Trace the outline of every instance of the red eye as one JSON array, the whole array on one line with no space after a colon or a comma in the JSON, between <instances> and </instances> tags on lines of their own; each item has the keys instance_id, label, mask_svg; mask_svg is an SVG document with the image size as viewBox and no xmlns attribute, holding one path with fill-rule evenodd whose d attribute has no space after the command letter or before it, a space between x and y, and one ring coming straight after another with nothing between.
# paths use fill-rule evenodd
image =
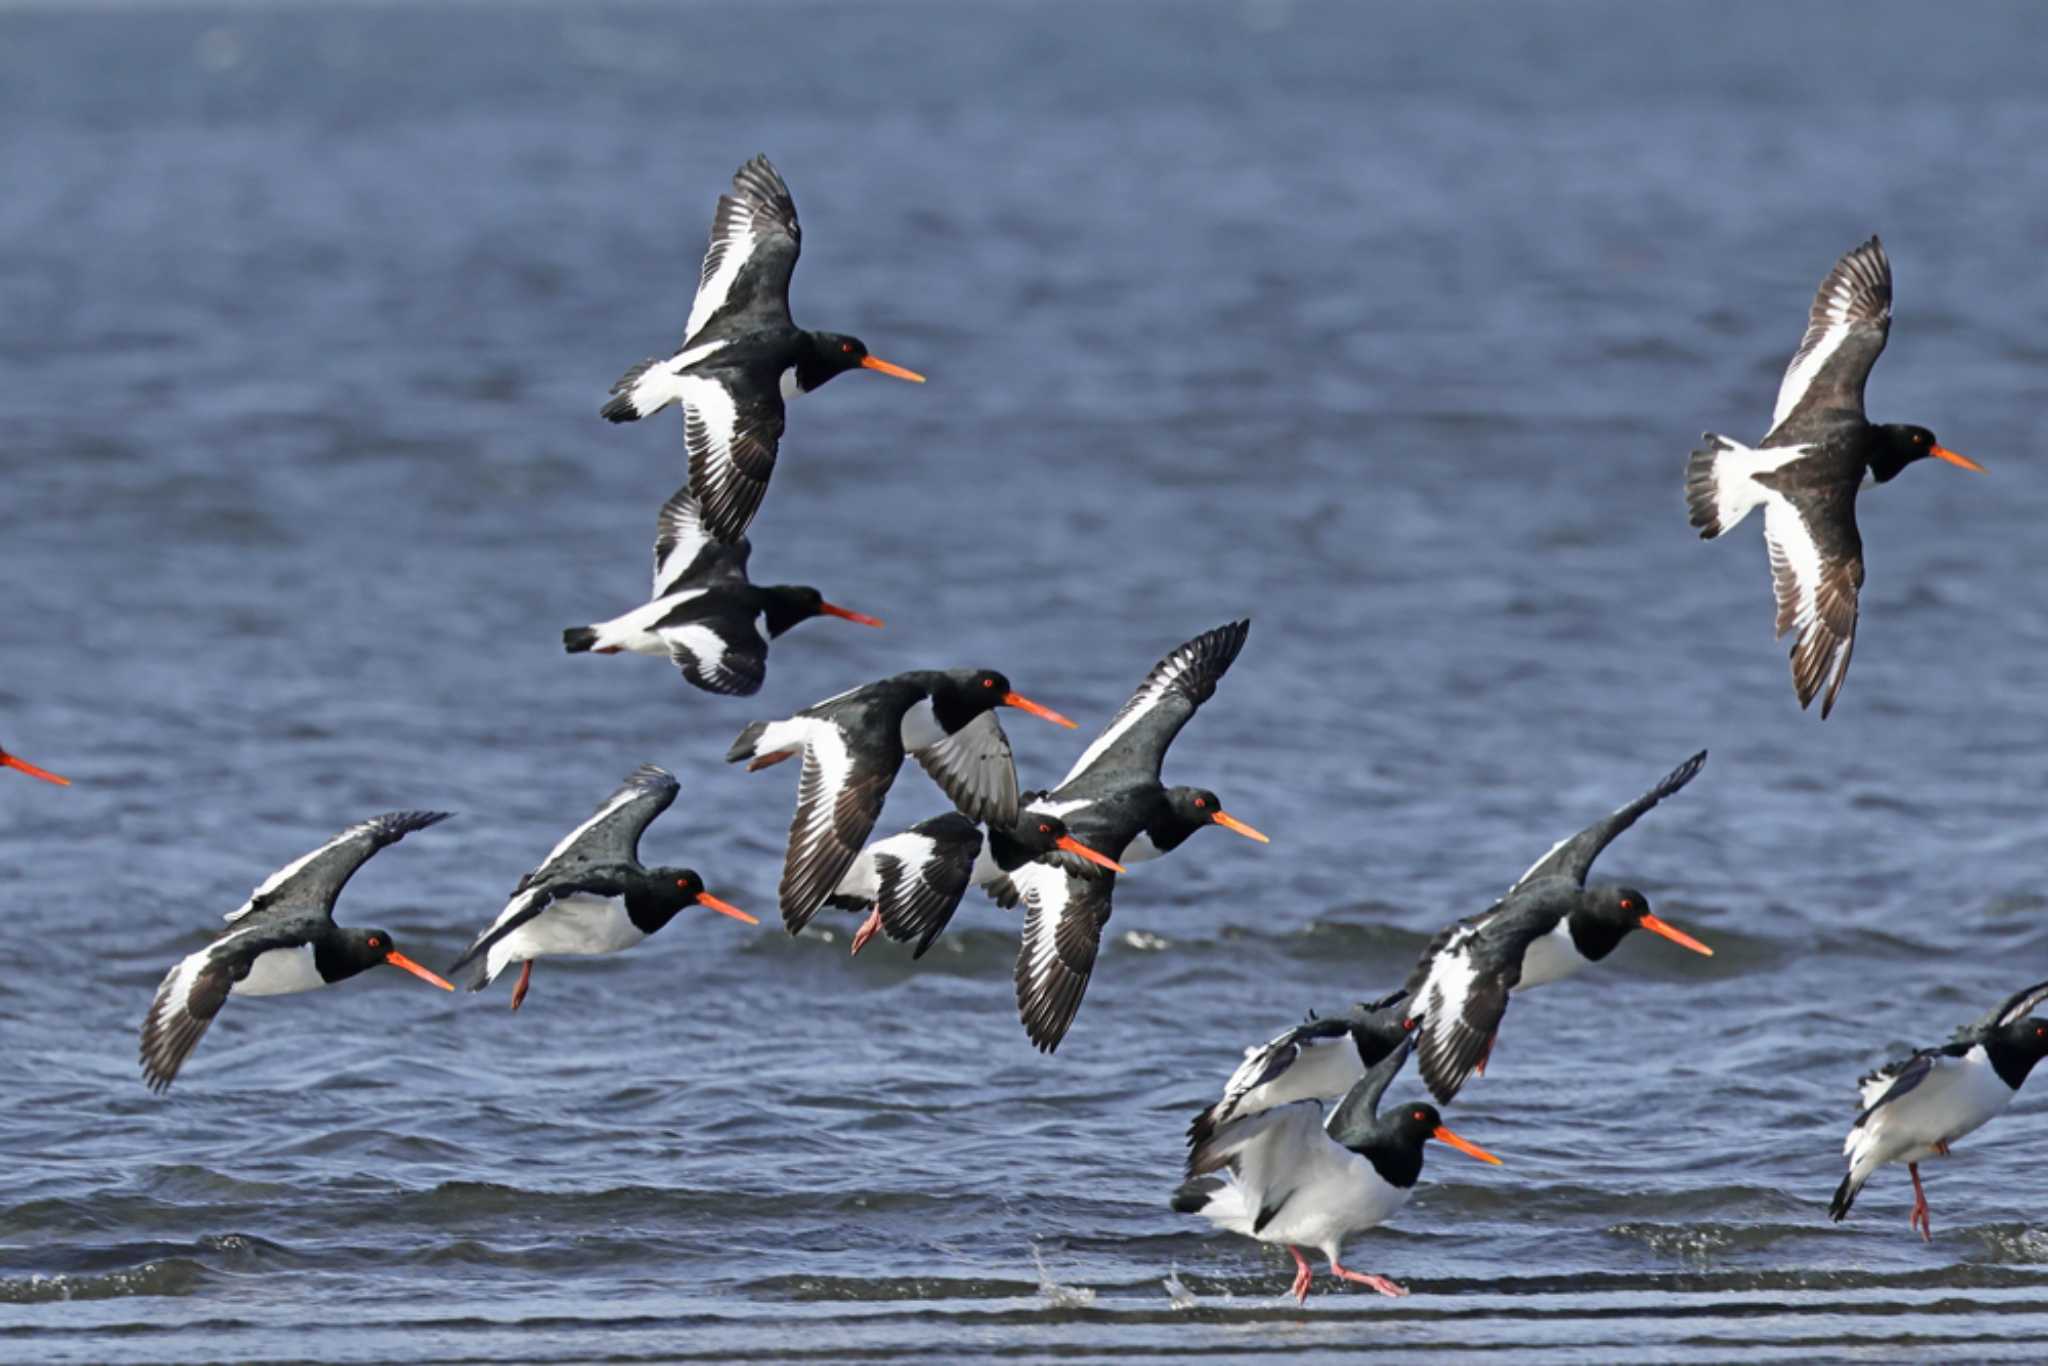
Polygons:
<instances>
[{"instance_id":1,"label":"red eye","mask_svg":"<svg viewBox=\"0 0 2048 1366\"><path fill-rule=\"evenodd\" d=\"M1423 1112L1418 1111L1414 1113L1414 1118L1418 1121L1424 1121L1425 1119Z\"/></svg>"},{"instance_id":2,"label":"red eye","mask_svg":"<svg viewBox=\"0 0 2048 1366\"><path fill-rule=\"evenodd\" d=\"M842 343L842 351L846 353L850 353L853 351L853 347L851 343Z\"/></svg>"},{"instance_id":3,"label":"red eye","mask_svg":"<svg viewBox=\"0 0 2048 1366\"><path fill-rule=\"evenodd\" d=\"M1633 909L1633 903L1631 899L1624 898L1620 903L1621 908L1625 910L1629 910Z\"/></svg>"},{"instance_id":4,"label":"red eye","mask_svg":"<svg viewBox=\"0 0 2048 1366\"><path fill-rule=\"evenodd\" d=\"M375 948L380 947L381 942L378 937L373 936L368 939L368 947Z\"/></svg>"},{"instance_id":5,"label":"red eye","mask_svg":"<svg viewBox=\"0 0 2048 1366\"><path fill-rule=\"evenodd\" d=\"M982 686L985 688L992 688L994 685L994 680L985 678L982 682Z\"/></svg>"},{"instance_id":6,"label":"red eye","mask_svg":"<svg viewBox=\"0 0 2048 1366\"><path fill-rule=\"evenodd\" d=\"M1197 797L1194 804L1198 809L1206 809L1206 799Z\"/></svg>"},{"instance_id":7,"label":"red eye","mask_svg":"<svg viewBox=\"0 0 2048 1366\"><path fill-rule=\"evenodd\" d=\"M1042 823L1039 827L1040 833L1049 833L1050 827Z\"/></svg>"}]
</instances>

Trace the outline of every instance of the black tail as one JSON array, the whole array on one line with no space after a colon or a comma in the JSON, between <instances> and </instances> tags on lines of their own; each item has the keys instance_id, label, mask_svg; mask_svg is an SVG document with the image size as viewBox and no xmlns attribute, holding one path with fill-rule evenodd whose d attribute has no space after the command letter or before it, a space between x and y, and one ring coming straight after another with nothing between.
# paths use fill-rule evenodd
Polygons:
<instances>
[{"instance_id":1,"label":"black tail","mask_svg":"<svg viewBox=\"0 0 2048 1366\"><path fill-rule=\"evenodd\" d=\"M1170 1206L1173 1212L1185 1214L1198 1214L1207 1206L1213 1196L1225 1183L1217 1177L1206 1177L1188 1182L1175 1189Z\"/></svg>"},{"instance_id":2,"label":"black tail","mask_svg":"<svg viewBox=\"0 0 2048 1366\"><path fill-rule=\"evenodd\" d=\"M587 626L566 628L563 632L563 640L565 651L569 653L587 652L593 649L598 638L598 633L594 628Z\"/></svg>"},{"instance_id":3,"label":"black tail","mask_svg":"<svg viewBox=\"0 0 2048 1366\"><path fill-rule=\"evenodd\" d=\"M729 763L736 763L752 759L755 755L755 748L769 722L757 721L748 725L739 735L728 752L725 760Z\"/></svg>"},{"instance_id":4,"label":"black tail","mask_svg":"<svg viewBox=\"0 0 2048 1366\"><path fill-rule=\"evenodd\" d=\"M1191 1120L1186 1135L1188 1149L1191 1157L1194 1150L1206 1145L1215 1134L1217 1113L1221 1106L1221 1101L1204 1109Z\"/></svg>"},{"instance_id":5,"label":"black tail","mask_svg":"<svg viewBox=\"0 0 2048 1366\"><path fill-rule=\"evenodd\" d=\"M602 407L600 415L614 424L635 421L643 416L632 394L638 380L651 367L659 363L658 359L651 358L634 365L615 382L610 391L613 397Z\"/></svg>"},{"instance_id":6,"label":"black tail","mask_svg":"<svg viewBox=\"0 0 2048 1366\"><path fill-rule=\"evenodd\" d=\"M1857 1181L1852 1167L1835 1191L1829 1210L1830 1218L1836 1222L1841 1222L1849 1212L1854 1200L1860 1189L1861 1183Z\"/></svg>"}]
</instances>

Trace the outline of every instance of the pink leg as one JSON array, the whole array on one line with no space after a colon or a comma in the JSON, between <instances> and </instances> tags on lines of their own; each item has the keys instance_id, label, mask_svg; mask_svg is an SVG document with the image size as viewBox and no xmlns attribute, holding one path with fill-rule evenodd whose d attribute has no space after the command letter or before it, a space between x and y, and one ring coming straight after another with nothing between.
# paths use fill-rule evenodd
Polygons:
<instances>
[{"instance_id":1,"label":"pink leg","mask_svg":"<svg viewBox=\"0 0 2048 1366\"><path fill-rule=\"evenodd\" d=\"M622 647L616 646L600 647L593 652L604 655L611 655L619 653Z\"/></svg>"},{"instance_id":2,"label":"pink leg","mask_svg":"<svg viewBox=\"0 0 2048 1366\"><path fill-rule=\"evenodd\" d=\"M1360 1272L1344 1268L1333 1258L1331 1264L1332 1274L1342 1279L1366 1285L1383 1295L1396 1298L1407 1296L1410 1292L1405 1288L1386 1278L1373 1274Z\"/></svg>"},{"instance_id":3,"label":"pink leg","mask_svg":"<svg viewBox=\"0 0 2048 1366\"><path fill-rule=\"evenodd\" d=\"M851 955L858 955L868 942L882 927L881 915L878 907L873 909L857 930L852 940Z\"/></svg>"},{"instance_id":4,"label":"pink leg","mask_svg":"<svg viewBox=\"0 0 2048 1366\"><path fill-rule=\"evenodd\" d=\"M796 755L800 751L794 750L786 750L758 756L749 763L747 771L754 772L784 761Z\"/></svg>"},{"instance_id":5,"label":"pink leg","mask_svg":"<svg viewBox=\"0 0 2048 1366\"><path fill-rule=\"evenodd\" d=\"M1924 1240L1931 1242L1931 1215L1916 1163L1910 1163L1909 1168L1915 1193L1915 1203L1909 1219L1911 1226L1922 1232Z\"/></svg>"},{"instance_id":6,"label":"pink leg","mask_svg":"<svg viewBox=\"0 0 2048 1366\"><path fill-rule=\"evenodd\" d=\"M527 994L533 970L533 960L529 959L524 962L521 973L511 997L510 1007L514 1012L520 1008Z\"/></svg>"},{"instance_id":7,"label":"pink leg","mask_svg":"<svg viewBox=\"0 0 2048 1366\"><path fill-rule=\"evenodd\" d=\"M1498 1036L1497 1031L1494 1036L1489 1038L1484 1051L1475 1069L1477 1075L1484 1077L1493 1050L1497 1042Z\"/></svg>"},{"instance_id":8,"label":"pink leg","mask_svg":"<svg viewBox=\"0 0 2048 1366\"><path fill-rule=\"evenodd\" d=\"M1312 1268L1299 1248L1289 1244L1288 1249L1295 1259L1298 1270L1290 1289L1299 1304L1305 1303L1313 1277Z\"/></svg>"}]
</instances>

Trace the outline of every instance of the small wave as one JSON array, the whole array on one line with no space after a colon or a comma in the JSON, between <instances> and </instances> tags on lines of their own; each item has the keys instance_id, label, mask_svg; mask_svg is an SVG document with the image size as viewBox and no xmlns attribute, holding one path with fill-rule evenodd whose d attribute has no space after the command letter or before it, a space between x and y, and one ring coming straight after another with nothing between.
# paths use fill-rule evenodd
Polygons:
<instances>
[{"instance_id":1,"label":"small wave","mask_svg":"<svg viewBox=\"0 0 2048 1366\"><path fill-rule=\"evenodd\" d=\"M0 1280L0 1304L32 1304L158 1296L183 1296L197 1293L208 1277L204 1267L187 1258L169 1258L146 1262L135 1267L98 1274L53 1274Z\"/></svg>"}]
</instances>

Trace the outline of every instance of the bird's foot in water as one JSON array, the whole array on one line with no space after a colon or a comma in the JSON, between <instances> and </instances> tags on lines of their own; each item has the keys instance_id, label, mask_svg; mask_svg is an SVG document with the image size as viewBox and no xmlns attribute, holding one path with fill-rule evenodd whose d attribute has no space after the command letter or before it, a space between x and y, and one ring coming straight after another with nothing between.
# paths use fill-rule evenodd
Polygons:
<instances>
[{"instance_id":1,"label":"bird's foot in water","mask_svg":"<svg viewBox=\"0 0 2048 1366\"><path fill-rule=\"evenodd\" d=\"M1299 1248L1290 1245L1288 1249L1295 1259L1298 1269L1289 1293L1295 1297L1299 1305L1305 1303L1313 1276L1312 1268Z\"/></svg>"},{"instance_id":2,"label":"bird's foot in water","mask_svg":"<svg viewBox=\"0 0 2048 1366\"><path fill-rule=\"evenodd\" d=\"M1342 1279L1368 1286L1384 1296L1395 1298L1404 1297L1410 1293L1407 1289L1385 1277L1344 1268L1333 1259L1331 1266L1332 1274Z\"/></svg>"}]
</instances>

